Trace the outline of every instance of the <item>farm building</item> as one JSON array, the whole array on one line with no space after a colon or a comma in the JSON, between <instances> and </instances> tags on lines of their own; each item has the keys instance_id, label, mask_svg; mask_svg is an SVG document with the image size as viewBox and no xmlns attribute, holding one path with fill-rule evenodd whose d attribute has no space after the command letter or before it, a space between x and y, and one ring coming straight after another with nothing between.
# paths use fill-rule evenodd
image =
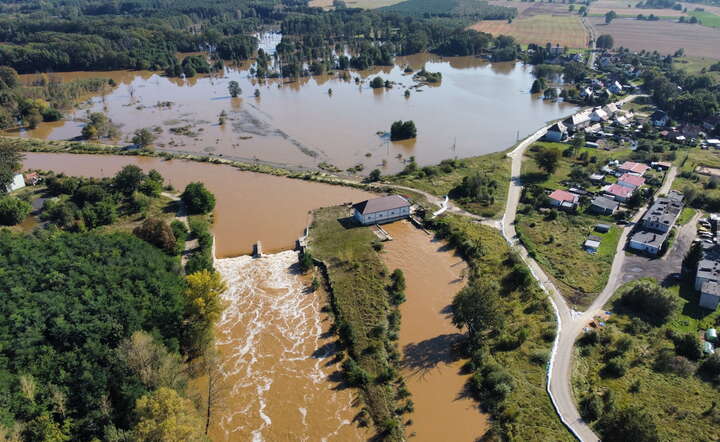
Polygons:
<instances>
[{"instance_id":1,"label":"farm building","mask_svg":"<svg viewBox=\"0 0 720 442\"><path fill-rule=\"evenodd\" d=\"M390 222L405 218L410 216L410 202L403 197L398 195L392 195L384 197L370 199L354 205L354 217L361 225L369 225Z\"/></svg>"}]
</instances>

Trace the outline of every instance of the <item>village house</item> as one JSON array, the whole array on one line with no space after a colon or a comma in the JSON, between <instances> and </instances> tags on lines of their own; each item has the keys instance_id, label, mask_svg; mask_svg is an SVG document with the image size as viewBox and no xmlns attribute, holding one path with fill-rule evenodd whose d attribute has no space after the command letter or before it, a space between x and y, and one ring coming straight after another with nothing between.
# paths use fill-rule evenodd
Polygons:
<instances>
[{"instance_id":1,"label":"village house","mask_svg":"<svg viewBox=\"0 0 720 442\"><path fill-rule=\"evenodd\" d=\"M617 211L619 207L619 203L612 199L602 196L596 196L591 202L589 210L593 213L603 215L613 215Z\"/></svg>"},{"instance_id":2,"label":"village house","mask_svg":"<svg viewBox=\"0 0 720 442\"><path fill-rule=\"evenodd\" d=\"M599 108L595 108L591 114L590 117L591 121L598 123L601 122L607 121L609 118L608 114L603 109Z\"/></svg>"},{"instance_id":3,"label":"village house","mask_svg":"<svg viewBox=\"0 0 720 442\"><path fill-rule=\"evenodd\" d=\"M642 177L637 175L625 173L617 180L619 185L633 189L643 186L645 183L645 179Z\"/></svg>"},{"instance_id":4,"label":"village house","mask_svg":"<svg viewBox=\"0 0 720 442\"><path fill-rule=\"evenodd\" d=\"M629 241L629 248L644 252L653 255L658 255L666 241L683 207L682 199L684 195L673 190L667 197L658 197L643 216L639 225L639 229L634 232Z\"/></svg>"},{"instance_id":5,"label":"village house","mask_svg":"<svg viewBox=\"0 0 720 442\"><path fill-rule=\"evenodd\" d=\"M716 115L714 115L709 117L704 120L702 124L703 128L709 132L711 132L715 130L719 127L720 127L720 114Z\"/></svg>"},{"instance_id":6,"label":"village house","mask_svg":"<svg viewBox=\"0 0 720 442\"><path fill-rule=\"evenodd\" d=\"M609 91L614 94L618 94L622 93L623 89L622 85L617 81L614 81L608 88Z\"/></svg>"},{"instance_id":7,"label":"village house","mask_svg":"<svg viewBox=\"0 0 720 442\"><path fill-rule=\"evenodd\" d=\"M641 176L645 174L650 167L648 165L636 162L626 161L617 167L619 172L624 173L636 174Z\"/></svg>"},{"instance_id":8,"label":"village house","mask_svg":"<svg viewBox=\"0 0 720 442\"><path fill-rule=\"evenodd\" d=\"M651 162L651 167L652 167L658 170L666 170L670 169L672 165L670 162L663 161L661 162Z\"/></svg>"},{"instance_id":9,"label":"village house","mask_svg":"<svg viewBox=\"0 0 720 442\"><path fill-rule=\"evenodd\" d=\"M616 201L623 202L627 201L632 195L634 189L622 186L616 183L609 186L603 191L608 195Z\"/></svg>"},{"instance_id":10,"label":"village house","mask_svg":"<svg viewBox=\"0 0 720 442\"><path fill-rule=\"evenodd\" d=\"M611 117L613 117L619 110L619 109L615 103L610 103L602 107L602 110Z\"/></svg>"},{"instance_id":11,"label":"village house","mask_svg":"<svg viewBox=\"0 0 720 442\"><path fill-rule=\"evenodd\" d=\"M585 111L579 112L569 117L562 121L562 122L568 130L573 132L584 129L586 127L591 124L590 115L591 111L587 110Z\"/></svg>"},{"instance_id":12,"label":"village house","mask_svg":"<svg viewBox=\"0 0 720 442\"><path fill-rule=\"evenodd\" d=\"M553 142L558 142L563 141L567 139L568 133L567 129L562 122L557 122L548 129L544 137L545 140Z\"/></svg>"},{"instance_id":13,"label":"village house","mask_svg":"<svg viewBox=\"0 0 720 442\"><path fill-rule=\"evenodd\" d=\"M367 200L354 205L354 217L361 225L369 225L390 222L409 217L411 204L404 197L397 195L388 196Z\"/></svg>"},{"instance_id":14,"label":"village house","mask_svg":"<svg viewBox=\"0 0 720 442\"><path fill-rule=\"evenodd\" d=\"M38 184L42 179L38 173L36 172L32 172L24 175L24 180L26 184L26 185L30 185L34 186Z\"/></svg>"},{"instance_id":15,"label":"village house","mask_svg":"<svg viewBox=\"0 0 720 442\"><path fill-rule=\"evenodd\" d=\"M11 192L18 190L25 187L26 185L24 178L22 174L16 174L14 177L12 182L8 185L6 189L8 193Z\"/></svg>"},{"instance_id":16,"label":"village house","mask_svg":"<svg viewBox=\"0 0 720 442\"><path fill-rule=\"evenodd\" d=\"M669 118L666 112L661 110L657 110L650 116L650 120L653 125L657 127L663 127L667 125Z\"/></svg>"},{"instance_id":17,"label":"village house","mask_svg":"<svg viewBox=\"0 0 720 442\"><path fill-rule=\"evenodd\" d=\"M570 192L558 189L552 192L548 197L550 205L554 207L559 207L563 209L574 209L579 201L579 196Z\"/></svg>"}]
</instances>

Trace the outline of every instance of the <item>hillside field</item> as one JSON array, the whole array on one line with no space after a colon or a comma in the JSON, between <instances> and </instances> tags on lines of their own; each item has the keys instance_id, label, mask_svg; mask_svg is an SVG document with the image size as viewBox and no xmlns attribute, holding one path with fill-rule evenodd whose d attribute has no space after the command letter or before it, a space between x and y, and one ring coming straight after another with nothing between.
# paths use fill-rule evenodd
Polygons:
<instances>
[{"instance_id":1,"label":"hillside field","mask_svg":"<svg viewBox=\"0 0 720 442\"><path fill-rule=\"evenodd\" d=\"M504 20L480 21L471 26L471 29L489 33L493 35L509 35L514 37L519 43L524 44L534 43L544 45L549 42L553 45L559 44L560 46L572 48L586 48L589 37L578 16L535 15L530 17L523 17L513 20L512 24Z\"/></svg>"}]
</instances>

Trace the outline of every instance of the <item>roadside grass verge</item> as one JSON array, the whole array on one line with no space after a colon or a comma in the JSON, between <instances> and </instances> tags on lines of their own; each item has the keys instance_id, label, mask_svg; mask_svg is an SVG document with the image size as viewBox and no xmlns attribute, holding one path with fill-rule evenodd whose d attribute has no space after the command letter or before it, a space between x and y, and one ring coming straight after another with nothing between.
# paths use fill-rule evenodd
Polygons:
<instances>
[{"instance_id":1,"label":"roadside grass verge","mask_svg":"<svg viewBox=\"0 0 720 442\"><path fill-rule=\"evenodd\" d=\"M613 259L622 230L612 223L609 232L604 234L594 231L594 226L598 223L608 223L604 219L581 214L574 215L558 212L555 219L551 219L551 211L546 214L533 210L526 214L518 214L516 224L518 235L532 257L558 282L562 293L576 307L585 308L590 305L595 295L601 291L607 282ZM583 250L583 244L590 234L602 238L600 248L593 254Z\"/></svg>"},{"instance_id":2,"label":"roadside grass verge","mask_svg":"<svg viewBox=\"0 0 720 442\"><path fill-rule=\"evenodd\" d=\"M467 368L476 372L468 388L480 402L480 407L493 415L493 427L490 432L514 440L541 440L570 441L574 440L562 424L554 410L546 391L546 368L557 327L555 317L546 295L537 285L521 260L514 254L505 240L497 230L456 215L444 215L430 223L440 238L446 239L470 265L471 273L469 284L474 284L483 279L495 281L501 285L502 308L505 318L503 329L490 334L481 344L468 341L469 362ZM478 392L475 386L487 381L485 369L496 364L511 378L511 390L503 400L497 402L493 399L483 398L487 392L481 388Z\"/></svg>"},{"instance_id":3,"label":"roadside grass verge","mask_svg":"<svg viewBox=\"0 0 720 442\"><path fill-rule=\"evenodd\" d=\"M489 204L482 204L471 198L460 198L455 200L459 205L470 212L487 217L497 217L501 215L505 207L510 177L511 162L505 151L471 158L445 161L437 165L420 168L413 172L404 174L400 174L383 178L388 182L409 187L413 187L437 196L452 195L453 190L460 185L465 177L481 175L498 183L493 195L493 201Z\"/></svg>"},{"instance_id":4,"label":"roadside grass verge","mask_svg":"<svg viewBox=\"0 0 720 442\"><path fill-rule=\"evenodd\" d=\"M309 250L314 258L322 261L326 266L335 322L334 327L349 356L344 365L347 382L360 390L368 412L380 434L388 440L400 440L403 433L399 415L396 411L396 401L400 399L399 394L405 387L397 368L400 357L396 343L388 337L399 325L399 314L396 308L390 305L386 288L389 282L388 273L373 245L377 240L370 228L355 226L351 217L350 209L344 205L316 210L310 229Z\"/></svg>"},{"instance_id":5,"label":"roadside grass verge","mask_svg":"<svg viewBox=\"0 0 720 442\"><path fill-rule=\"evenodd\" d=\"M676 222L676 226L680 226L684 225L690 221L697 211L694 209L690 207L684 207Z\"/></svg>"},{"instance_id":6,"label":"roadside grass verge","mask_svg":"<svg viewBox=\"0 0 720 442\"><path fill-rule=\"evenodd\" d=\"M703 372L696 371L701 364L677 355L672 337L687 333L697 334L705 326L688 316L690 304L698 309L696 296L689 300L681 296L681 306L674 318L664 325L654 326L629 314L613 314L606 322L607 326L597 330L597 343L591 344L589 339L581 339L576 346L573 382L575 396L580 403L581 415L586 403L593 401L600 404L600 414L630 407L636 407L645 411L658 430L659 440L716 440L718 436L718 423L720 419L720 411L715 406L718 399L717 387L704 378ZM620 374L607 370L611 360L618 361L624 372ZM660 356L664 352L670 355L673 362L661 367ZM603 411L605 399L610 391L612 399L609 411ZM617 293L623 293L633 282L621 287ZM670 291L682 293L685 289L676 286ZM710 314L704 321L711 322ZM612 300L605 308L611 308Z\"/></svg>"}]
</instances>

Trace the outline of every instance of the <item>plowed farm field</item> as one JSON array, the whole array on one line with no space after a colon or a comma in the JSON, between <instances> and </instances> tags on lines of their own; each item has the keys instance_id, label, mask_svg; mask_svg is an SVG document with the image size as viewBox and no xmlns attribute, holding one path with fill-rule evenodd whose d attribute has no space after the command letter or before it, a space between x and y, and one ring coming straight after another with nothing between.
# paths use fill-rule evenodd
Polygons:
<instances>
[{"instance_id":1,"label":"plowed farm field","mask_svg":"<svg viewBox=\"0 0 720 442\"><path fill-rule=\"evenodd\" d=\"M613 37L615 47L624 47L635 51L646 50L652 51L656 50L662 55L670 55L682 47L688 57L705 57L720 59L720 33L720 29L690 24L683 24L671 21L657 21L653 22L630 19L614 19L610 25L605 25L603 17L590 19L598 35L609 34Z\"/></svg>"}]
</instances>

